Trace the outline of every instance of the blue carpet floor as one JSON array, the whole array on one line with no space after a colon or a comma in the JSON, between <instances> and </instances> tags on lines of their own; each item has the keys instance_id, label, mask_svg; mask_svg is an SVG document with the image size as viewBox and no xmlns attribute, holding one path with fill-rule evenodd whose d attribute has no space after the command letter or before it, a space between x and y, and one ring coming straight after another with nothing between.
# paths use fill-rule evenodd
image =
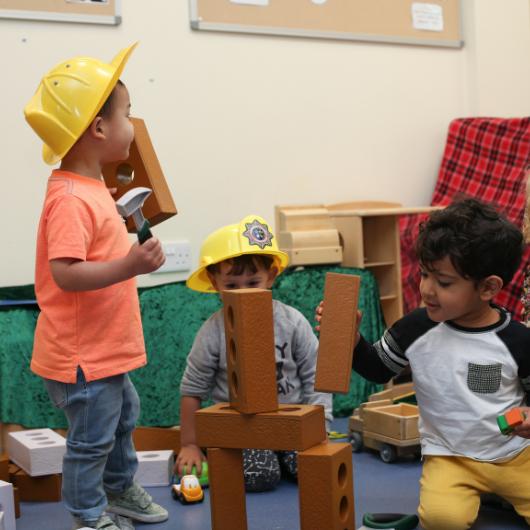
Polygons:
<instances>
[{"instance_id":1,"label":"blue carpet floor","mask_svg":"<svg viewBox=\"0 0 530 530\"><path fill-rule=\"evenodd\" d=\"M361 526L362 515L366 512L387 512L416 513L418 499L418 482L421 472L421 465L419 461L401 461L391 464L384 464L376 453L368 451L353 454L356 521L356 527ZM299 530L298 499L298 491L295 484L283 481L274 492L247 495L248 530ZM136 529L167 530L207 530L211 529L208 489L203 504L184 506L172 499L169 488L148 488L156 501L166 507L170 512L170 519L164 523L152 525L137 524ZM22 516L17 521L17 530L70 530L71 520L61 503L21 503ZM492 508L483 508L473 530L516 530L528 528L525 522L514 513ZM334 422L333 428L341 432L347 432L347 419L339 419Z\"/></svg>"}]
</instances>

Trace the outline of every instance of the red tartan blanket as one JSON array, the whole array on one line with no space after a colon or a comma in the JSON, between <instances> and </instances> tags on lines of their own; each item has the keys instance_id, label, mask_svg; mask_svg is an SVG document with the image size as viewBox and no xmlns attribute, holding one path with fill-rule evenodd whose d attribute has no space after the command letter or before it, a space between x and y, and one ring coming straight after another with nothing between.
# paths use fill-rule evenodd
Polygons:
<instances>
[{"instance_id":1,"label":"red tartan blanket","mask_svg":"<svg viewBox=\"0 0 530 530\"><path fill-rule=\"evenodd\" d=\"M448 205L452 200L461 196L474 197L494 205L513 222L521 227L526 201L524 171L530 164L530 117L518 119L482 118L470 118L456 119L450 123L445 150L432 200L430 205ZM420 222L427 216L423 215L402 216L400 222L403 294L405 314L420 304L419 289L419 270L414 251L414 244ZM530 248L526 248L522 264L509 285L504 288L495 301L510 310L515 318L520 320L522 311L521 298L525 268L530 264Z\"/></svg>"}]
</instances>

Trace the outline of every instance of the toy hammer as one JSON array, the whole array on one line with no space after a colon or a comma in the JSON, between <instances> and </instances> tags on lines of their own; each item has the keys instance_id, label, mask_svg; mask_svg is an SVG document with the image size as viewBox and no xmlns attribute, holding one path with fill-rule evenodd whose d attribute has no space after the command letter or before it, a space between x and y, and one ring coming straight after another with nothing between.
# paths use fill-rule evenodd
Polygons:
<instances>
[{"instance_id":1,"label":"toy hammer","mask_svg":"<svg viewBox=\"0 0 530 530\"><path fill-rule=\"evenodd\" d=\"M148 196L152 193L151 189L143 187L137 187L128 191L116 201L117 210L120 215L125 218L132 216L134 222L136 227L139 243L142 244L152 236L149 223L145 218L141 210L144 203Z\"/></svg>"}]
</instances>

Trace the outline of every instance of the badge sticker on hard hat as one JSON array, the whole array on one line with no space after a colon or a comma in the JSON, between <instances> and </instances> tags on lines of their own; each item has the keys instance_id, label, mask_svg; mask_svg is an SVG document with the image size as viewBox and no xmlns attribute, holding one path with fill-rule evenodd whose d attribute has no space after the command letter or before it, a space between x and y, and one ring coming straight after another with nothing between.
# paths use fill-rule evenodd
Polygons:
<instances>
[{"instance_id":1,"label":"badge sticker on hard hat","mask_svg":"<svg viewBox=\"0 0 530 530\"><path fill-rule=\"evenodd\" d=\"M251 223L245 223L246 231L242 233L249 241L249 245L256 245L263 249L267 246L272 246L273 235L266 224L261 223L256 219Z\"/></svg>"}]
</instances>

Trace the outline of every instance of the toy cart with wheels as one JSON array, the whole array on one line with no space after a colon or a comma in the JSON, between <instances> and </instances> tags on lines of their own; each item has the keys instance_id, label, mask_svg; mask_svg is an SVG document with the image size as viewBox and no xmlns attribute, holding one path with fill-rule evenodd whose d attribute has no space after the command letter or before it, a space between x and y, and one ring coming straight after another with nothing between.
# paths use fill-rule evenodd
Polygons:
<instances>
[{"instance_id":1,"label":"toy cart with wheels","mask_svg":"<svg viewBox=\"0 0 530 530\"><path fill-rule=\"evenodd\" d=\"M382 400L363 403L350 418L349 427L351 444L353 452L359 452L365 447L378 451L382 460L386 463L394 462L398 457L405 457L416 456L420 454L420 443L418 427L419 416L417 406L405 403L393 404L391 400Z\"/></svg>"}]
</instances>

